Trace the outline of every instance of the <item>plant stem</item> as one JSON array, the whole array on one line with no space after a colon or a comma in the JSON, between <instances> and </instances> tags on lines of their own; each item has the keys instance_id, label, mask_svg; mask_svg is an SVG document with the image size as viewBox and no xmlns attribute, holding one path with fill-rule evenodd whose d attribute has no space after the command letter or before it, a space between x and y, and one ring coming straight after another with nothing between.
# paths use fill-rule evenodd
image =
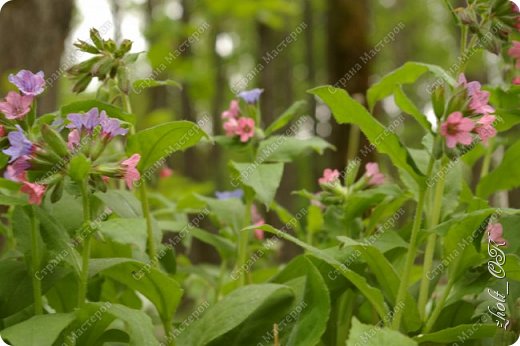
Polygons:
<instances>
[{"instance_id":1,"label":"plant stem","mask_svg":"<svg viewBox=\"0 0 520 346\"><path fill-rule=\"evenodd\" d=\"M163 323L165 335L166 335L166 345L171 346L175 346L175 338L173 334L172 321L170 320L168 321L166 321Z\"/></svg>"},{"instance_id":2,"label":"plant stem","mask_svg":"<svg viewBox=\"0 0 520 346\"><path fill-rule=\"evenodd\" d=\"M480 179L481 179L487 175L489 171L491 163L492 157L493 152L494 138L491 138L487 149L484 157L480 174Z\"/></svg>"},{"instance_id":3,"label":"plant stem","mask_svg":"<svg viewBox=\"0 0 520 346\"><path fill-rule=\"evenodd\" d=\"M150 211L148 199L146 186L143 181L139 188L140 190L140 196L142 211L146 221L146 225L148 245L148 252L152 266L156 267L158 258L157 259L157 254L156 249L153 232L152 217Z\"/></svg>"},{"instance_id":4,"label":"plant stem","mask_svg":"<svg viewBox=\"0 0 520 346\"><path fill-rule=\"evenodd\" d=\"M355 160L354 159L359 149L360 131L359 127L354 125L350 125L348 144L347 153L347 161Z\"/></svg>"},{"instance_id":5,"label":"plant stem","mask_svg":"<svg viewBox=\"0 0 520 346\"><path fill-rule=\"evenodd\" d=\"M32 280L34 303L34 311L37 316L43 313L42 294L41 283L40 279L36 275L40 268L40 250L38 242L39 229L35 214L34 206L30 206L31 234L31 247L32 259L31 264L32 276Z\"/></svg>"},{"instance_id":6,"label":"plant stem","mask_svg":"<svg viewBox=\"0 0 520 346\"><path fill-rule=\"evenodd\" d=\"M238 238L238 248L237 269L240 273L239 282L240 287L245 285L247 273L244 270L246 267L247 256L248 252L249 232L239 231ZM246 195L246 197L245 225L248 226L251 222L251 212L252 202Z\"/></svg>"},{"instance_id":7,"label":"plant stem","mask_svg":"<svg viewBox=\"0 0 520 346\"><path fill-rule=\"evenodd\" d=\"M423 212L425 201L425 192L423 188L419 193L418 203L417 205L412 228L410 242L402 277L399 287L395 306L400 306L405 304L406 293L408 289L411 270L416 256L418 235L421 225ZM392 323L392 328L399 331L402 314L404 309L396 309Z\"/></svg>"},{"instance_id":8,"label":"plant stem","mask_svg":"<svg viewBox=\"0 0 520 346\"><path fill-rule=\"evenodd\" d=\"M423 270L418 301L418 307L420 316L424 321L426 314L426 304L428 299L429 287L429 283L428 274L432 268L437 238L437 234L433 233L428 237L424 259ZM444 191L446 175L445 174L441 174L439 180L436 185L431 215L429 225L428 224L430 230L436 226L437 226L440 220L442 204L442 199ZM440 172L443 172L444 164L440 167Z\"/></svg>"},{"instance_id":9,"label":"plant stem","mask_svg":"<svg viewBox=\"0 0 520 346\"><path fill-rule=\"evenodd\" d=\"M452 288L455 281L450 279L447 284L447 285L435 307L430 317L427 322L423 332L428 333L433 327L444 306L446 300Z\"/></svg>"},{"instance_id":10,"label":"plant stem","mask_svg":"<svg viewBox=\"0 0 520 346\"><path fill-rule=\"evenodd\" d=\"M83 227L87 227L87 231L85 237L83 241L82 258L82 265L80 277L80 283L78 295L78 306L81 307L83 306L86 300L88 285L88 280L89 262L91 246L90 221L91 221L90 198L87 183L86 181L82 184L81 188L83 204L83 219L84 217Z\"/></svg>"}]
</instances>

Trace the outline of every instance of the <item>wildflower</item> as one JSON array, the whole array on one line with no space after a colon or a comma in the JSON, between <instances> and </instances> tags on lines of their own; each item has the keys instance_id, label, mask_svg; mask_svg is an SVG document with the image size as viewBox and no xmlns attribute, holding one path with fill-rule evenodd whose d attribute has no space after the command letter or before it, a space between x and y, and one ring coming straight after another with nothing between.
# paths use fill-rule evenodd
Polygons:
<instances>
[{"instance_id":1,"label":"wildflower","mask_svg":"<svg viewBox=\"0 0 520 346\"><path fill-rule=\"evenodd\" d=\"M488 104L489 100L490 93L486 91L479 90L475 90L472 96L470 101L469 108L473 111L478 114L482 114L493 113L495 110Z\"/></svg>"},{"instance_id":2,"label":"wildflower","mask_svg":"<svg viewBox=\"0 0 520 346\"><path fill-rule=\"evenodd\" d=\"M514 41L512 42L513 46L508 50L509 57L510 56L514 59L516 59L516 68L520 68L520 41Z\"/></svg>"},{"instance_id":3,"label":"wildflower","mask_svg":"<svg viewBox=\"0 0 520 346\"><path fill-rule=\"evenodd\" d=\"M47 188L43 185L35 183L31 183L26 181L24 181L21 190L21 192L25 193L29 195L29 203L35 205L40 205L44 194Z\"/></svg>"},{"instance_id":4,"label":"wildflower","mask_svg":"<svg viewBox=\"0 0 520 346\"><path fill-rule=\"evenodd\" d=\"M4 174L4 178L13 181L17 182L21 182L26 180L26 170L31 167L28 161L30 157L26 156L22 156L16 160L10 165L7 166Z\"/></svg>"},{"instance_id":5,"label":"wildflower","mask_svg":"<svg viewBox=\"0 0 520 346\"><path fill-rule=\"evenodd\" d=\"M322 177L317 181L321 184L325 184L332 183L339 179L340 174L338 170L334 169L334 170L328 168L323 171L323 177Z\"/></svg>"},{"instance_id":6,"label":"wildflower","mask_svg":"<svg viewBox=\"0 0 520 346\"><path fill-rule=\"evenodd\" d=\"M128 188L132 187L133 182L138 181L140 178L140 174L136 167L140 160L141 156L138 154L133 154L131 157L123 161L122 161L121 165L123 166L124 171L123 175Z\"/></svg>"},{"instance_id":7,"label":"wildflower","mask_svg":"<svg viewBox=\"0 0 520 346\"><path fill-rule=\"evenodd\" d=\"M239 112L239 102L236 100L232 100L230 103L229 109L223 112L221 116L224 119L236 118L238 116Z\"/></svg>"},{"instance_id":8,"label":"wildflower","mask_svg":"<svg viewBox=\"0 0 520 346\"><path fill-rule=\"evenodd\" d=\"M21 70L15 75L9 75L8 79L12 84L16 85L21 92L25 95L32 96L36 96L42 93L44 90L45 83L43 70L35 74L30 71L26 70Z\"/></svg>"},{"instance_id":9,"label":"wildflower","mask_svg":"<svg viewBox=\"0 0 520 346\"><path fill-rule=\"evenodd\" d=\"M497 117L487 114L478 120L474 130L478 135L484 144L487 144L488 139L493 137L496 136L497 131L496 130L493 126L493 124Z\"/></svg>"},{"instance_id":10,"label":"wildflower","mask_svg":"<svg viewBox=\"0 0 520 346\"><path fill-rule=\"evenodd\" d=\"M84 128L90 135L96 126L100 124L101 120L98 108L91 108L88 112L84 114L76 113L72 113L67 116L67 118L71 123L65 127L72 129L76 129L80 131Z\"/></svg>"},{"instance_id":11,"label":"wildflower","mask_svg":"<svg viewBox=\"0 0 520 346\"><path fill-rule=\"evenodd\" d=\"M73 129L73 130L69 132L67 146L69 150L73 151L75 147L79 145L80 141L80 134L78 130L77 129Z\"/></svg>"},{"instance_id":12,"label":"wildflower","mask_svg":"<svg viewBox=\"0 0 520 346\"><path fill-rule=\"evenodd\" d=\"M33 145L25 136L20 126L16 124L17 131L13 131L8 134L8 139L11 146L8 148L3 150L4 154L11 156L10 163L21 157L30 154L32 150Z\"/></svg>"},{"instance_id":13,"label":"wildflower","mask_svg":"<svg viewBox=\"0 0 520 346\"><path fill-rule=\"evenodd\" d=\"M495 223L497 224L489 224L487 228L488 239L498 245L507 245L507 241L503 238L503 226L499 223Z\"/></svg>"},{"instance_id":14,"label":"wildflower","mask_svg":"<svg viewBox=\"0 0 520 346\"><path fill-rule=\"evenodd\" d=\"M455 112L450 114L445 122L441 124L440 132L442 136L446 137L446 141L448 148L453 148L459 143L465 145L471 144L472 140L471 131L474 129L475 125L472 120L463 117L462 112Z\"/></svg>"},{"instance_id":15,"label":"wildflower","mask_svg":"<svg viewBox=\"0 0 520 346\"><path fill-rule=\"evenodd\" d=\"M520 76L516 76L518 77L514 77L512 81L512 84L515 85L520 85Z\"/></svg>"},{"instance_id":16,"label":"wildflower","mask_svg":"<svg viewBox=\"0 0 520 346\"><path fill-rule=\"evenodd\" d=\"M260 97L264 90L262 89L256 88L254 89L240 92L238 95L240 97L247 103L249 104L253 104L257 103Z\"/></svg>"},{"instance_id":17,"label":"wildflower","mask_svg":"<svg viewBox=\"0 0 520 346\"><path fill-rule=\"evenodd\" d=\"M118 135L123 135L123 136L127 134L128 130L121 127L119 119L109 118L104 110L99 116L100 122L102 129L102 135L106 138L110 139Z\"/></svg>"},{"instance_id":18,"label":"wildflower","mask_svg":"<svg viewBox=\"0 0 520 346\"><path fill-rule=\"evenodd\" d=\"M255 123L254 119L250 118L243 117L238 119L238 127L235 132L239 137L240 135L240 141L245 143L246 142L252 137L254 136L255 124Z\"/></svg>"},{"instance_id":19,"label":"wildflower","mask_svg":"<svg viewBox=\"0 0 520 346\"><path fill-rule=\"evenodd\" d=\"M380 172L378 164L374 162L370 162L365 165L366 174L365 172L365 174L368 179L368 184L371 185L380 185L384 183L385 178L384 174Z\"/></svg>"},{"instance_id":20,"label":"wildflower","mask_svg":"<svg viewBox=\"0 0 520 346\"><path fill-rule=\"evenodd\" d=\"M464 87L467 89L470 96L477 90L480 90L481 86L481 84L477 81L468 82L464 73L461 73L458 79L459 85Z\"/></svg>"},{"instance_id":21,"label":"wildflower","mask_svg":"<svg viewBox=\"0 0 520 346\"><path fill-rule=\"evenodd\" d=\"M165 178L170 177L173 175L173 170L166 166L161 169L159 174L161 178Z\"/></svg>"},{"instance_id":22,"label":"wildflower","mask_svg":"<svg viewBox=\"0 0 520 346\"><path fill-rule=\"evenodd\" d=\"M244 193L245 192L241 189L237 189L232 191L228 191L218 192L220 191L215 192L216 197L220 200L224 200L232 198L236 198L240 199L243 197Z\"/></svg>"},{"instance_id":23,"label":"wildflower","mask_svg":"<svg viewBox=\"0 0 520 346\"><path fill-rule=\"evenodd\" d=\"M20 95L19 93L11 91L7 95L4 102L0 102L0 112L4 113L7 119L19 119L24 117L30 110L33 99L33 96Z\"/></svg>"},{"instance_id":24,"label":"wildflower","mask_svg":"<svg viewBox=\"0 0 520 346\"><path fill-rule=\"evenodd\" d=\"M223 127L226 133L226 135L231 137L236 135L236 132L238 128L238 121L234 118L229 118L223 125Z\"/></svg>"}]
</instances>

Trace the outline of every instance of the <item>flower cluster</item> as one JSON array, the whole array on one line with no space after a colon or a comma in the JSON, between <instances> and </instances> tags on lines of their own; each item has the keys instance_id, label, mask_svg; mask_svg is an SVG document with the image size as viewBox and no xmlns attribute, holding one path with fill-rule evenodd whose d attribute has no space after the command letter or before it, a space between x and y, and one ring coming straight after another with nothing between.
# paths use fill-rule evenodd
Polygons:
<instances>
[{"instance_id":1,"label":"flower cluster","mask_svg":"<svg viewBox=\"0 0 520 346\"><path fill-rule=\"evenodd\" d=\"M493 125L497 117L490 115L496 111L489 104L490 93L481 89L481 83L474 81L468 83L463 73L459 78L459 87L463 88L468 98L467 107L461 111L452 112L441 125L440 130L440 134L446 138L446 144L448 148L454 148L457 144L468 145L472 144L473 138L472 133L476 134L484 144L487 144L488 140L496 135L496 130Z\"/></svg>"},{"instance_id":2,"label":"flower cluster","mask_svg":"<svg viewBox=\"0 0 520 346\"><path fill-rule=\"evenodd\" d=\"M140 159L139 153L128 158L112 163L99 159L107 146L114 137L127 135L128 130L122 127L119 119L111 118L103 111L93 108L85 113L74 113L66 115L67 123L62 127L63 121L55 121L54 125L43 124L36 132L33 128L34 118L24 119L31 109L35 97L44 91L44 76L42 72L34 73L24 70L14 75L9 75L9 81L18 87L19 92L11 91L0 105L0 110L5 116L4 125L0 126L0 137L7 136L2 152L9 157L7 166L4 173L5 178L21 184L21 192L28 195L30 204L40 205L47 190L62 191L64 177L70 175L71 163L75 156L83 156L88 167L87 182L96 189L100 183L105 184L109 177L124 179L129 189L140 176L137 166ZM61 133L63 129L68 129L67 142L63 139ZM54 200L59 199L59 193L53 193Z\"/></svg>"},{"instance_id":3,"label":"flower cluster","mask_svg":"<svg viewBox=\"0 0 520 346\"><path fill-rule=\"evenodd\" d=\"M223 127L227 136L232 137L238 136L241 142L245 143L249 141L249 139L253 137L255 133L255 121L252 117L241 116L239 101L235 99L231 101L229 108L222 113L222 117L225 121ZM253 105L257 103L263 90L261 89L255 89L239 93L239 97L243 99L248 104Z\"/></svg>"},{"instance_id":4,"label":"flower cluster","mask_svg":"<svg viewBox=\"0 0 520 346\"><path fill-rule=\"evenodd\" d=\"M384 174L380 172L379 165L374 162L370 162L365 165L365 169L364 182L370 186L375 186L383 184L385 182L385 178ZM333 170L327 167L323 172L323 176L318 180L319 184L324 185L339 182L340 172L336 169Z\"/></svg>"}]
</instances>

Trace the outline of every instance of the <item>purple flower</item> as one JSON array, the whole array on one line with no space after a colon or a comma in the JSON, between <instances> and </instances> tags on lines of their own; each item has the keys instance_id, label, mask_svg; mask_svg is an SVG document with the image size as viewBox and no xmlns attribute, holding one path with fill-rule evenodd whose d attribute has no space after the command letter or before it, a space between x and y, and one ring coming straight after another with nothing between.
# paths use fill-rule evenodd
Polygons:
<instances>
[{"instance_id":1,"label":"purple flower","mask_svg":"<svg viewBox=\"0 0 520 346\"><path fill-rule=\"evenodd\" d=\"M254 89L240 92L238 95L240 97L247 103L249 104L253 104L257 103L260 97L264 90L262 89L256 88Z\"/></svg>"},{"instance_id":2,"label":"purple flower","mask_svg":"<svg viewBox=\"0 0 520 346\"><path fill-rule=\"evenodd\" d=\"M8 139L11 146L8 148L3 150L4 154L11 156L10 162L12 162L23 156L31 154L33 144L26 138L21 127L19 125L15 125L18 131L13 131L8 134Z\"/></svg>"},{"instance_id":3,"label":"purple flower","mask_svg":"<svg viewBox=\"0 0 520 346\"><path fill-rule=\"evenodd\" d=\"M19 119L24 117L30 110L33 99L33 96L20 95L18 92L10 91L5 98L6 101L0 102L0 112L4 113L7 119Z\"/></svg>"},{"instance_id":4,"label":"purple flower","mask_svg":"<svg viewBox=\"0 0 520 346\"><path fill-rule=\"evenodd\" d=\"M8 79L12 84L16 85L21 92L26 95L32 96L36 96L42 93L44 90L45 83L43 70L35 74L30 71L26 70L21 70L15 75L9 75Z\"/></svg>"},{"instance_id":5,"label":"purple flower","mask_svg":"<svg viewBox=\"0 0 520 346\"><path fill-rule=\"evenodd\" d=\"M243 197L244 193L245 192L241 189L237 189L232 191L215 192L216 197L220 200L224 200L232 198L236 198L240 199Z\"/></svg>"},{"instance_id":6,"label":"purple flower","mask_svg":"<svg viewBox=\"0 0 520 346\"><path fill-rule=\"evenodd\" d=\"M128 131L127 129L121 128L119 119L110 118L107 116L105 111L102 111L100 117L100 123L102 127L102 135L107 138L110 139L118 135L126 135Z\"/></svg>"},{"instance_id":7,"label":"purple flower","mask_svg":"<svg viewBox=\"0 0 520 346\"><path fill-rule=\"evenodd\" d=\"M87 130L90 134L96 126L100 124L101 119L99 115L99 111L98 108L93 108L84 114L76 113L72 113L67 116L67 118L71 123L65 127L72 129L78 129L80 132L83 128Z\"/></svg>"}]
</instances>

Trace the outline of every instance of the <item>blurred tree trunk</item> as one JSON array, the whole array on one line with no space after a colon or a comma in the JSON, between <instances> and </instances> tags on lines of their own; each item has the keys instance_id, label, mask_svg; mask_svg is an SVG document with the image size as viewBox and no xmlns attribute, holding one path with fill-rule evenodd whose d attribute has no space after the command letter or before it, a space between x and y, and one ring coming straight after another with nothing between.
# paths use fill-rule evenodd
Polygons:
<instances>
[{"instance_id":1,"label":"blurred tree trunk","mask_svg":"<svg viewBox=\"0 0 520 346\"><path fill-rule=\"evenodd\" d=\"M370 63L362 60L363 55L369 50L369 23L368 2L364 1L344 0L328 0L328 25L327 29L328 49L328 68L330 84L346 89L352 95L363 97L363 101L369 85L368 81L369 77ZM333 168L344 169L347 163L348 146L351 126L339 125L332 119L332 143L338 148L331 160ZM360 147L368 142L363 138L357 143ZM370 157L360 157L363 162L370 161ZM339 81L347 81L343 83Z\"/></svg>"},{"instance_id":2,"label":"blurred tree trunk","mask_svg":"<svg viewBox=\"0 0 520 346\"><path fill-rule=\"evenodd\" d=\"M60 63L64 48L64 42L68 35L74 6L74 0L16 0L7 3L0 13L0 78L4 81L7 74L23 69L28 69L34 72L43 70L47 78L60 73ZM49 83L46 92L41 98L39 105L39 112L51 112L55 110L58 94L58 87L53 83Z\"/></svg>"}]
</instances>

